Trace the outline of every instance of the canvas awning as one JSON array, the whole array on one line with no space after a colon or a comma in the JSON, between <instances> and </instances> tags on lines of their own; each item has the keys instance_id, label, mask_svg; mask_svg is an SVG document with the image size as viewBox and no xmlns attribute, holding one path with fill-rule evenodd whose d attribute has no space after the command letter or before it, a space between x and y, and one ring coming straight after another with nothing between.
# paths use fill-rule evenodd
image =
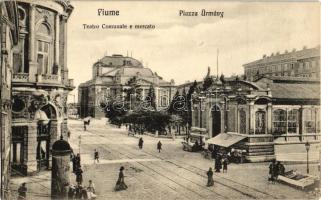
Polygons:
<instances>
[{"instance_id":1,"label":"canvas awning","mask_svg":"<svg viewBox=\"0 0 321 200\"><path fill-rule=\"evenodd\" d=\"M233 134L226 133L222 133L214 137L207 140L206 143L211 144L218 145L224 147L229 147L234 144L246 138L245 136Z\"/></svg>"}]
</instances>

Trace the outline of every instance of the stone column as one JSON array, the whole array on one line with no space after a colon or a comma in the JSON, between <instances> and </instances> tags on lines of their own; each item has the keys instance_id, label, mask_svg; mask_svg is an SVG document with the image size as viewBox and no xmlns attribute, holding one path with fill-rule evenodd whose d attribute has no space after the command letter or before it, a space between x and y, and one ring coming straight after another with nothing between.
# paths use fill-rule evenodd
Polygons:
<instances>
[{"instance_id":1,"label":"stone column","mask_svg":"<svg viewBox=\"0 0 321 200\"><path fill-rule=\"evenodd\" d=\"M30 5L29 24L29 50L28 48L29 54L29 81L31 82L35 82L36 80L37 68L36 57L35 52L36 54L36 47L35 32L36 34L35 25L35 5L31 4Z\"/></svg>"},{"instance_id":2,"label":"stone column","mask_svg":"<svg viewBox=\"0 0 321 200\"><path fill-rule=\"evenodd\" d=\"M55 62L54 62L56 66L58 69L57 68L58 81L61 81L61 67L59 61L59 42L60 26L60 15L57 13L55 17Z\"/></svg>"},{"instance_id":3,"label":"stone column","mask_svg":"<svg viewBox=\"0 0 321 200\"><path fill-rule=\"evenodd\" d=\"M64 33L64 50L63 48L64 54L64 70L63 68L64 72L63 76L64 78L64 84L67 84L68 80L68 76L67 59L67 22L68 18L67 16L63 16Z\"/></svg>"},{"instance_id":4,"label":"stone column","mask_svg":"<svg viewBox=\"0 0 321 200\"><path fill-rule=\"evenodd\" d=\"M37 164L37 158L36 160L37 152L37 120L32 120L34 121L29 122L28 127L28 134L27 151L27 155L28 155L26 164L27 166L27 174L33 174L37 172L38 171Z\"/></svg>"},{"instance_id":5,"label":"stone column","mask_svg":"<svg viewBox=\"0 0 321 200\"><path fill-rule=\"evenodd\" d=\"M273 134L272 129L272 122L273 118L272 111L272 103L268 103L267 112L267 133L269 134Z\"/></svg>"},{"instance_id":6,"label":"stone column","mask_svg":"<svg viewBox=\"0 0 321 200\"><path fill-rule=\"evenodd\" d=\"M226 115L225 110L225 103L224 101L220 102L221 108L220 112L221 110L221 133L224 133L225 131L225 113Z\"/></svg>"},{"instance_id":7,"label":"stone column","mask_svg":"<svg viewBox=\"0 0 321 200\"><path fill-rule=\"evenodd\" d=\"M249 127L250 132L252 130L254 135L255 133L255 116L254 107L254 103L252 100L249 104L249 115L250 113L249 118L249 122L250 128ZM248 133L250 134L252 133Z\"/></svg>"}]
</instances>

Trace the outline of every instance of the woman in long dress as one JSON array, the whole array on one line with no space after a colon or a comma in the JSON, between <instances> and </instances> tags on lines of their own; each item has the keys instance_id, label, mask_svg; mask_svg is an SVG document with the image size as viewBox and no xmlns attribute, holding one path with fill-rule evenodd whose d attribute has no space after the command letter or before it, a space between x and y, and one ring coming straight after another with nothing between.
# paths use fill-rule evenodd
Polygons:
<instances>
[{"instance_id":1,"label":"woman in long dress","mask_svg":"<svg viewBox=\"0 0 321 200\"><path fill-rule=\"evenodd\" d=\"M207 182L207 186L209 187L214 185L213 174L213 173L211 166L207 172L208 181Z\"/></svg>"},{"instance_id":2,"label":"woman in long dress","mask_svg":"<svg viewBox=\"0 0 321 200\"><path fill-rule=\"evenodd\" d=\"M120 169L119 176L115 187L115 191L126 190L127 188L127 186L124 181L124 175L123 171L124 169L123 165Z\"/></svg>"}]
</instances>

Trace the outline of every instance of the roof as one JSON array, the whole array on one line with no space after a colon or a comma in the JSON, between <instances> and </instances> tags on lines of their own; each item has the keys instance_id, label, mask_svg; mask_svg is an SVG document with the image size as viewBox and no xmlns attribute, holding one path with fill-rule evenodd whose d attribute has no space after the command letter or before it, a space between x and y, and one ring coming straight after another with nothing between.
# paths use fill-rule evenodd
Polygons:
<instances>
[{"instance_id":1,"label":"roof","mask_svg":"<svg viewBox=\"0 0 321 200\"><path fill-rule=\"evenodd\" d=\"M297 82L295 83L303 82L301 83L307 82L311 82L320 83L320 79L316 78L306 77L299 77L283 76L284 77L280 76L263 76L259 78L254 82L257 82L262 79L264 78L272 80L274 82Z\"/></svg>"},{"instance_id":2,"label":"roof","mask_svg":"<svg viewBox=\"0 0 321 200\"><path fill-rule=\"evenodd\" d=\"M306 84L300 83L273 83L269 86L272 94L272 98L283 99L311 99L320 99L320 85L318 84L304 83Z\"/></svg>"},{"instance_id":3,"label":"roof","mask_svg":"<svg viewBox=\"0 0 321 200\"><path fill-rule=\"evenodd\" d=\"M314 48L305 49L307 48L297 51L295 51L295 49L291 52L286 52L282 54L279 53L273 54L270 56L268 56L264 55L262 59L259 59L252 62L247 63L243 65L245 68L253 66L253 65L262 64L273 62L278 62L281 60L290 60L292 59L297 60L312 57L319 57L320 55L320 46L318 46Z\"/></svg>"},{"instance_id":4,"label":"roof","mask_svg":"<svg viewBox=\"0 0 321 200\"><path fill-rule=\"evenodd\" d=\"M111 56L105 56L97 61L95 64L99 64L99 63L104 65L112 67L123 66L124 66L143 67L142 63L139 61L131 57L125 56L127 57L122 56L122 55L115 54Z\"/></svg>"},{"instance_id":5,"label":"roof","mask_svg":"<svg viewBox=\"0 0 321 200\"><path fill-rule=\"evenodd\" d=\"M68 142L62 139L64 138L62 136L59 141L58 139L57 141L53 143L52 148L53 151L70 151L71 149L71 148Z\"/></svg>"}]
</instances>

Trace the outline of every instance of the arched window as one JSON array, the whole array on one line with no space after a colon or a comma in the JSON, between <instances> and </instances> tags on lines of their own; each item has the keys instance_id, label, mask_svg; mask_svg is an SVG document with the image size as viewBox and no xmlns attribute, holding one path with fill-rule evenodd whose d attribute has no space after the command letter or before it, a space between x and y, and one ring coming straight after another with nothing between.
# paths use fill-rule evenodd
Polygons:
<instances>
[{"instance_id":1,"label":"arched window","mask_svg":"<svg viewBox=\"0 0 321 200\"><path fill-rule=\"evenodd\" d=\"M273 134L278 135L285 134L286 132L286 126L287 120L286 115L286 111L281 109L278 109L273 112Z\"/></svg>"},{"instance_id":2,"label":"arched window","mask_svg":"<svg viewBox=\"0 0 321 200\"><path fill-rule=\"evenodd\" d=\"M245 110L241 109L240 111L239 109L239 124L240 122L239 126L239 130L241 134L246 134L246 114Z\"/></svg>"},{"instance_id":3,"label":"arched window","mask_svg":"<svg viewBox=\"0 0 321 200\"><path fill-rule=\"evenodd\" d=\"M265 112L263 111L257 111L255 114L255 134L265 134L265 122L266 124L265 116Z\"/></svg>"},{"instance_id":4,"label":"arched window","mask_svg":"<svg viewBox=\"0 0 321 200\"><path fill-rule=\"evenodd\" d=\"M38 74L52 74L52 35L51 30L48 24L44 23L42 23L38 26L37 31L37 56L38 70Z\"/></svg>"}]
</instances>

